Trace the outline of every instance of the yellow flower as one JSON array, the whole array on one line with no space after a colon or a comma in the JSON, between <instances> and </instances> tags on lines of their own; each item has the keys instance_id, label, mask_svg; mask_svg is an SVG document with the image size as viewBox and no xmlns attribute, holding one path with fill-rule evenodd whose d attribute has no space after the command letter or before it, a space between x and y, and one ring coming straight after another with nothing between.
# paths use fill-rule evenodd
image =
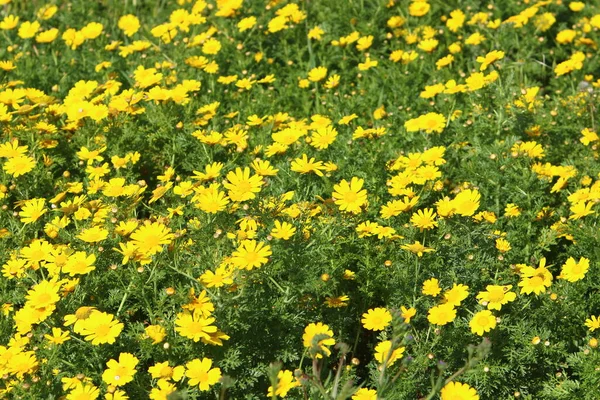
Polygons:
<instances>
[{"instance_id":1,"label":"yellow flower","mask_svg":"<svg viewBox=\"0 0 600 400\"><path fill-rule=\"evenodd\" d=\"M477 63L481 63L480 70L481 71L485 71L488 67L490 65L499 60L503 59L505 55L506 54L502 51L494 50L495 51L488 52L485 56L481 57L477 57Z\"/></svg>"},{"instance_id":2,"label":"yellow flower","mask_svg":"<svg viewBox=\"0 0 600 400\"><path fill-rule=\"evenodd\" d=\"M295 379L292 371L286 370L280 370L278 373L276 386L274 392L272 386L269 386L267 397L279 396L283 398L286 397L288 392L293 388L300 386L300 384L297 379Z\"/></svg>"},{"instance_id":3,"label":"yellow flower","mask_svg":"<svg viewBox=\"0 0 600 400\"><path fill-rule=\"evenodd\" d=\"M255 26L257 21L256 17L252 16L244 18L238 22L237 26L240 33L250 29L254 27Z\"/></svg>"},{"instance_id":4,"label":"yellow flower","mask_svg":"<svg viewBox=\"0 0 600 400\"><path fill-rule=\"evenodd\" d=\"M314 357L321 359L324 353L327 357L332 353L327 346L332 346L336 343L333 337L334 333L329 327L321 322L316 323L312 323L307 326L306 327L302 338L304 347L310 349L311 351L315 351ZM319 338L318 342L314 343L314 338L318 336Z\"/></svg>"},{"instance_id":5,"label":"yellow flower","mask_svg":"<svg viewBox=\"0 0 600 400\"><path fill-rule=\"evenodd\" d=\"M325 32L318 26L317 26L308 31L308 38L310 39L321 40L322 38L322 36Z\"/></svg>"},{"instance_id":6,"label":"yellow flower","mask_svg":"<svg viewBox=\"0 0 600 400\"><path fill-rule=\"evenodd\" d=\"M85 251L77 251L69 256L67 261L62 267L62 272L71 276L87 274L95 269L94 264L96 260L96 256L93 254L88 255Z\"/></svg>"},{"instance_id":7,"label":"yellow flower","mask_svg":"<svg viewBox=\"0 0 600 400\"><path fill-rule=\"evenodd\" d=\"M458 382L450 382L443 387L440 393L441 397L441 400L479 400L479 396L476 390L468 385Z\"/></svg>"},{"instance_id":8,"label":"yellow flower","mask_svg":"<svg viewBox=\"0 0 600 400\"><path fill-rule=\"evenodd\" d=\"M105 229L99 226L95 226L87 229L82 230L77 237L81 240L88 243L96 243L105 240L108 236L108 230Z\"/></svg>"},{"instance_id":9,"label":"yellow flower","mask_svg":"<svg viewBox=\"0 0 600 400\"><path fill-rule=\"evenodd\" d=\"M467 189L457 194L452 201L454 212L462 216L472 216L479 207L480 203L480 193L476 190Z\"/></svg>"},{"instance_id":10,"label":"yellow flower","mask_svg":"<svg viewBox=\"0 0 600 400\"><path fill-rule=\"evenodd\" d=\"M437 215L432 208L427 208L423 210L418 210L417 212L413 213L410 219L411 224L421 230L426 229L431 229L438 226L438 222L435 219Z\"/></svg>"},{"instance_id":11,"label":"yellow flower","mask_svg":"<svg viewBox=\"0 0 600 400\"><path fill-rule=\"evenodd\" d=\"M163 251L163 246L171 243L174 238L174 235L168 227L161 223L146 221L143 226L139 227L132 233L130 237L134 246L136 247L138 252L150 256Z\"/></svg>"},{"instance_id":12,"label":"yellow flower","mask_svg":"<svg viewBox=\"0 0 600 400\"><path fill-rule=\"evenodd\" d=\"M11 30L13 29L18 25L19 21L19 17L14 15L7 15L0 23L0 29L5 30Z\"/></svg>"},{"instance_id":13,"label":"yellow flower","mask_svg":"<svg viewBox=\"0 0 600 400\"><path fill-rule=\"evenodd\" d=\"M423 129L426 133L434 133L432 132L441 133L446 126L446 118L441 114L431 112L412 119L405 122L404 126L407 132L415 132Z\"/></svg>"},{"instance_id":14,"label":"yellow flower","mask_svg":"<svg viewBox=\"0 0 600 400\"><path fill-rule=\"evenodd\" d=\"M232 264L241 269L251 270L259 267L268 262L268 257L272 254L271 247L267 244L253 240L243 240L237 250L232 253Z\"/></svg>"},{"instance_id":15,"label":"yellow flower","mask_svg":"<svg viewBox=\"0 0 600 400\"><path fill-rule=\"evenodd\" d=\"M162 342L166 336L166 332L165 328L159 325L150 325L145 328L145 332L148 337L153 340L152 344L157 344Z\"/></svg>"},{"instance_id":16,"label":"yellow flower","mask_svg":"<svg viewBox=\"0 0 600 400\"><path fill-rule=\"evenodd\" d=\"M375 360L380 364L384 364L385 361L387 368L393 364L399 359L401 359L403 354L405 350L405 347L399 347L392 350L392 341L386 340L379 343L375 348Z\"/></svg>"},{"instance_id":17,"label":"yellow flower","mask_svg":"<svg viewBox=\"0 0 600 400\"><path fill-rule=\"evenodd\" d=\"M596 316L592 316L588 319L586 319L585 324L586 327L588 327L590 332L592 332L596 330L596 329L600 329L600 318Z\"/></svg>"},{"instance_id":18,"label":"yellow flower","mask_svg":"<svg viewBox=\"0 0 600 400\"><path fill-rule=\"evenodd\" d=\"M81 400L79 399L93 400L97 399L100 393L99 389L92 384L88 383L77 382L76 386L69 393L64 400Z\"/></svg>"},{"instance_id":19,"label":"yellow flower","mask_svg":"<svg viewBox=\"0 0 600 400\"><path fill-rule=\"evenodd\" d=\"M435 249L426 247L419 242L420 241L415 241L414 243L410 244L406 244L401 246L402 249L407 250L415 254L417 254L418 257L422 257L424 253L433 252L435 251Z\"/></svg>"},{"instance_id":20,"label":"yellow flower","mask_svg":"<svg viewBox=\"0 0 600 400\"><path fill-rule=\"evenodd\" d=\"M585 3L579 1L569 2L569 7L571 11L576 12L582 11L585 7Z\"/></svg>"},{"instance_id":21,"label":"yellow flower","mask_svg":"<svg viewBox=\"0 0 600 400\"><path fill-rule=\"evenodd\" d=\"M370 309L365 313L363 313L361 321L365 329L376 331L384 330L391 323L392 319L392 314L385 308L379 307L374 309Z\"/></svg>"},{"instance_id":22,"label":"yellow flower","mask_svg":"<svg viewBox=\"0 0 600 400\"><path fill-rule=\"evenodd\" d=\"M68 331L64 331L59 328L53 326L52 331L52 335L46 334L45 333L44 338L48 340L50 343L59 345L71 339Z\"/></svg>"},{"instance_id":23,"label":"yellow flower","mask_svg":"<svg viewBox=\"0 0 600 400\"><path fill-rule=\"evenodd\" d=\"M428 313L428 321L432 324L443 326L453 321L456 317L456 310L452 304L445 303L441 305L435 306L430 309Z\"/></svg>"},{"instance_id":24,"label":"yellow flower","mask_svg":"<svg viewBox=\"0 0 600 400\"><path fill-rule=\"evenodd\" d=\"M11 158L3 164L3 169L9 174L16 178L29 172L32 171L36 164L35 160L31 157L22 155L24 156L20 156Z\"/></svg>"},{"instance_id":25,"label":"yellow flower","mask_svg":"<svg viewBox=\"0 0 600 400\"><path fill-rule=\"evenodd\" d=\"M27 293L25 297L27 301L27 303L38 309L47 308L55 305L60 299L58 292L60 285L54 282L51 282L46 280L42 280L37 284L32 287Z\"/></svg>"},{"instance_id":26,"label":"yellow flower","mask_svg":"<svg viewBox=\"0 0 600 400\"><path fill-rule=\"evenodd\" d=\"M490 330L495 328L497 323L495 318L492 313L488 310L483 310L476 313L472 318L469 324L472 333L482 336L485 332L489 332Z\"/></svg>"},{"instance_id":27,"label":"yellow flower","mask_svg":"<svg viewBox=\"0 0 600 400\"><path fill-rule=\"evenodd\" d=\"M546 288L551 286L553 277L550 271L545 267L546 259L542 258L537 269L529 266L525 266L520 270L521 280L518 284L521 288L520 294L529 294L533 293L537 295L541 293L545 292Z\"/></svg>"},{"instance_id":28,"label":"yellow flower","mask_svg":"<svg viewBox=\"0 0 600 400\"><path fill-rule=\"evenodd\" d=\"M140 21L135 15L129 14L123 16L119 18L118 23L118 27L124 32L126 36L130 37L138 31L140 27Z\"/></svg>"},{"instance_id":29,"label":"yellow flower","mask_svg":"<svg viewBox=\"0 0 600 400\"><path fill-rule=\"evenodd\" d=\"M488 309L493 310L501 310L502 306L516 299L516 293L510 291L513 285L507 285L503 286L497 285L486 285L486 291L480 292L477 296L477 298L481 304L486 305Z\"/></svg>"},{"instance_id":30,"label":"yellow flower","mask_svg":"<svg viewBox=\"0 0 600 400\"><path fill-rule=\"evenodd\" d=\"M226 175L227 181L222 184L229 190L228 195L231 200L235 202L242 202L256 198L256 193L260 193L263 182L262 179L259 175L250 176L250 168L246 167L242 170L239 166L235 171L231 171Z\"/></svg>"},{"instance_id":31,"label":"yellow flower","mask_svg":"<svg viewBox=\"0 0 600 400\"><path fill-rule=\"evenodd\" d=\"M460 306L461 302L468 297L469 291L468 292L469 287L465 285L461 284L457 284L455 283L452 288L446 291L443 296L446 304L450 304L454 307Z\"/></svg>"},{"instance_id":32,"label":"yellow flower","mask_svg":"<svg viewBox=\"0 0 600 400\"><path fill-rule=\"evenodd\" d=\"M308 77L309 81L313 82L317 82L323 80L327 75L328 71L326 67L320 66L321 67L316 67L310 70L308 74Z\"/></svg>"},{"instance_id":33,"label":"yellow flower","mask_svg":"<svg viewBox=\"0 0 600 400\"><path fill-rule=\"evenodd\" d=\"M563 266L559 278L564 279L570 282L576 282L583 279L589 268L589 259L582 257L580 259L577 263L573 257L569 257Z\"/></svg>"},{"instance_id":34,"label":"yellow flower","mask_svg":"<svg viewBox=\"0 0 600 400\"><path fill-rule=\"evenodd\" d=\"M426 295L436 297L441 292L441 288L440 288L438 279L434 278L431 278L423 282L422 293Z\"/></svg>"},{"instance_id":35,"label":"yellow flower","mask_svg":"<svg viewBox=\"0 0 600 400\"><path fill-rule=\"evenodd\" d=\"M48 211L45 207L45 199L41 198L37 198L35 199L27 200L24 205L23 205L19 214L22 222L27 225L36 221L43 215Z\"/></svg>"},{"instance_id":36,"label":"yellow flower","mask_svg":"<svg viewBox=\"0 0 600 400\"><path fill-rule=\"evenodd\" d=\"M349 184L345 179L338 184L334 185L334 191L332 195L336 205L338 205L341 211L345 211L357 214L361 213L361 207L367 204L367 191L362 188L365 180L355 177L354 176Z\"/></svg>"},{"instance_id":37,"label":"yellow flower","mask_svg":"<svg viewBox=\"0 0 600 400\"><path fill-rule=\"evenodd\" d=\"M188 386L198 386L201 392L210 390L210 387L219 382L221 378L221 372L219 368L212 368L212 360L208 358L204 358L201 360L196 358L186 364L186 376L188 379Z\"/></svg>"},{"instance_id":38,"label":"yellow flower","mask_svg":"<svg viewBox=\"0 0 600 400\"><path fill-rule=\"evenodd\" d=\"M107 368L102 375L102 379L106 384L118 387L126 384L132 381L133 377L136 373L136 367L139 361L135 356L129 353L120 353L118 361L114 359L109 360L106 364Z\"/></svg>"},{"instance_id":39,"label":"yellow flower","mask_svg":"<svg viewBox=\"0 0 600 400\"><path fill-rule=\"evenodd\" d=\"M439 43L439 41L435 39L428 39L420 41L417 47L422 50L429 53L433 52L437 47Z\"/></svg>"},{"instance_id":40,"label":"yellow flower","mask_svg":"<svg viewBox=\"0 0 600 400\"><path fill-rule=\"evenodd\" d=\"M279 220L275 220L274 224L275 226L269 234L275 238L286 240L290 239L296 232L296 228L292 225L284 221L282 224Z\"/></svg>"},{"instance_id":41,"label":"yellow flower","mask_svg":"<svg viewBox=\"0 0 600 400\"><path fill-rule=\"evenodd\" d=\"M326 126L328 127L319 128L311 135L309 144L319 150L323 150L327 148L335 141L338 134L337 130L331 126Z\"/></svg>"},{"instance_id":42,"label":"yellow flower","mask_svg":"<svg viewBox=\"0 0 600 400\"><path fill-rule=\"evenodd\" d=\"M429 12L430 8L430 4L425 0L415 0L410 4L409 9L409 13L411 16L420 17L424 16Z\"/></svg>"},{"instance_id":43,"label":"yellow flower","mask_svg":"<svg viewBox=\"0 0 600 400\"><path fill-rule=\"evenodd\" d=\"M19 28L18 32L18 36L22 38L22 39L26 39L34 37L39 30L41 24L37 21L32 22L26 21L24 22L23 22Z\"/></svg>"},{"instance_id":44,"label":"yellow flower","mask_svg":"<svg viewBox=\"0 0 600 400\"><path fill-rule=\"evenodd\" d=\"M211 324L215 321L215 317L203 317L201 313L196 312L192 313L186 311L186 312L178 314L175 321L175 331L179 333L182 336L197 342L200 340L210 340L211 336L209 336L217 331L217 327Z\"/></svg>"},{"instance_id":45,"label":"yellow flower","mask_svg":"<svg viewBox=\"0 0 600 400\"><path fill-rule=\"evenodd\" d=\"M361 388L352 396L352 400L377 400L377 391L372 389L365 388Z\"/></svg>"},{"instance_id":46,"label":"yellow flower","mask_svg":"<svg viewBox=\"0 0 600 400\"><path fill-rule=\"evenodd\" d=\"M41 32L37 34L35 39L37 43L50 43L54 41L58 35L58 31L59 32L57 28L51 28L51 29Z\"/></svg>"},{"instance_id":47,"label":"yellow flower","mask_svg":"<svg viewBox=\"0 0 600 400\"><path fill-rule=\"evenodd\" d=\"M324 175L322 171L325 167L322 161L315 161L315 157L308 158L306 154L304 154L300 157L295 159L291 162L290 169L295 172L298 172L302 174L305 174L313 172L318 176L322 176Z\"/></svg>"},{"instance_id":48,"label":"yellow flower","mask_svg":"<svg viewBox=\"0 0 600 400\"><path fill-rule=\"evenodd\" d=\"M106 343L112 344L120 334L124 326L124 324L115 319L113 315L95 310L92 310L90 315L81 322L81 333L86 341L91 341L92 345L98 345Z\"/></svg>"}]
</instances>

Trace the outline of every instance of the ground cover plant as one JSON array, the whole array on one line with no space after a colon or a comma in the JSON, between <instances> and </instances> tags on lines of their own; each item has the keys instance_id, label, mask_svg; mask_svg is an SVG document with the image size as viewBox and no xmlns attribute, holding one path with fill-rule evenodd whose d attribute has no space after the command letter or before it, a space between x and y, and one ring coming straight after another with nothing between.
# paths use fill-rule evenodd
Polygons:
<instances>
[{"instance_id":1,"label":"ground cover plant","mask_svg":"<svg viewBox=\"0 0 600 400\"><path fill-rule=\"evenodd\" d=\"M70 1L0 0L0 399L304 399L355 400L600 399L600 353L595 335L600 327L600 272L598 122L600 7L595 1L359 0L74 0Z\"/></svg>"}]
</instances>

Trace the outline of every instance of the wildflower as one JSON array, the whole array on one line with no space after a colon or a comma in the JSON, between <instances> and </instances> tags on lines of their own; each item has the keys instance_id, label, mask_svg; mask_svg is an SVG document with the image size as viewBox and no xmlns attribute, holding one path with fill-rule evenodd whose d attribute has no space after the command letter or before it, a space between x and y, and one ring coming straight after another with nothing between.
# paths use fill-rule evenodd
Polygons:
<instances>
[{"instance_id":1,"label":"wildflower","mask_svg":"<svg viewBox=\"0 0 600 400\"><path fill-rule=\"evenodd\" d=\"M67 400L75 400L86 399L93 400L97 399L100 394L100 392L98 388L92 384L79 382L76 385L65 398Z\"/></svg>"},{"instance_id":2,"label":"wildflower","mask_svg":"<svg viewBox=\"0 0 600 400\"><path fill-rule=\"evenodd\" d=\"M271 247L267 244L253 240L244 240L232 255L232 263L237 267L241 269L251 270L259 267L268 262L268 257L272 254Z\"/></svg>"},{"instance_id":3,"label":"wildflower","mask_svg":"<svg viewBox=\"0 0 600 400\"><path fill-rule=\"evenodd\" d=\"M364 62L365 63L359 63L358 66L359 70L364 71L365 71L377 66L379 61L371 60L371 58L367 56Z\"/></svg>"},{"instance_id":4,"label":"wildflower","mask_svg":"<svg viewBox=\"0 0 600 400\"><path fill-rule=\"evenodd\" d=\"M3 166L3 169L9 174L16 178L29 172L33 170L33 169L36 164L35 159L29 156L19 156L8 159Z\"/></svg>"},{"instance_id":5,"label":"wildflower","mask_svg":"<svg viewBox=\"0 0 600 400\"><path fill-rule=\"evenodd\" d=\"M497 285L486 285L486 291L478 293L477 298L481 304L486 305L488 309L493 310L501 310L502 306L516 299L516 293L510 291L513 285L507 285L503 286Z\"/></svg>"},{"instance_id":6,"label":"wildflower","mask_svg":"<svg viewBox=\"0 0 600 400\"><path fill-rule=\"evenodd\" d=\"M488 332L496 327L496 319L493 315L490 310L483 310L476 313L472 318L469 324L472 333L482 336L486 332Z\"/></svg>"},{"instance_id":7,"label":"wildflower","mask_svg":"<svg viewBox=\"0 0 600 400\"><path fill-rule=\"evenodd\" d=\"M77 237L81 240L88 243L96 243L105 240L108 236L108 230L97 226L86 229L82 230Z\"/></svg>"},{"instance_id":8,"label":"wildflower","mask_svg":"<svg viewBox=\"0 0 600 400\"><path fill-rule=\"evenodd\" d=\"M477 57L477 62L481 64L480 69L480 71L485 71L488 67L490 65L499 60L503 59L505 55L506 54L502 51L494 50L495 51L488 52L485 56L481 57Z\"/></svg>"},{"instance_id":9,"label":"wildflower","mask_svg":"<svg viewBox=\"0 0 600 400\"><path fill-rule=\"evenodd\" d=\"M130 237L138 252L150 256L163 251L163 245L167 245L171 243L174 236L168 227L158 222L152 222L146 221L143 226L139 227L132 233Z\"/></svg>"},{"instance_id":10,"label":"wildflower","mask_svg":"<svg viewBox=\"0 0 600 400\"><path fill-rule=\"evenodd\" d=\"M132 381L136 371L135 367L136 367L139 361L135 356L129 353L120 353L118 361L114 359L109 360L106 364L107 368L102 375L102 380L109 385L112 385L117 387L122 386Z\"/></svg>"},{"instance_id":11,"label":"wildflower","mask_svg":"<svg viewBox=\"0 0 600 400\"><path fill-rule=\"evenodd\" d=\"M443 297L446 304L449 304L455 307L460 306L461 302L468 297L469 292L468 291L468 286L461 284L454 284L452 288L444 293Z\"/></svg>"},{"instance_id":12,"label":"wildflower","mask_svg":"<svg viewBox=\"0 0 600 400\"><path fill-rule=\"evenodd\" d=\"M355 177L354 176L349 184L346 180L342 180L339 184L334 185L334 191L332 196L335 200L335 204L339 206L341 211L345 211L357 214L361 212L361 207L367 203L367 191L362 188L365 180Z\"/></svg>"},{"instance_id":13,"label":"wildflower","mask_svg":"<svg viewBox=\"0 0 600 400\"><path fill-rule=\"evenodd\" d=\"M377 400L377 391L372 389L365 388L361 388L352 396L352 400Z\"/></svg>"},{"instance_id":14,"label":"wildflower","mask_svg":"<svg viewBox=\"0 0 600 400\"><path fill-rule=\"evenodd\" d=\"M424 16L429 12L430 8L430 4L425 0L416 0L411 3L409 7L409 13L411 16L420 17Z\"/></svg>"},{"instance_id":15,"label":"wildflower","mask_svg":"<svg viewBox=\"0 0 600 400\"><path fill-rule=\"evenodd\" d=\"M59 286L57 283L48 281L46 280L42 280L37 284L32 287L27 293L25 297L28 303L39 309L43 308L47 308L52 306L60 300L58 293Z\"/></svg>"},{"instance_id":16,"label":"wildflower","mask_svg":"<svg viewBox=\"0 0 600 400\"><path fill-rule=\"evenodd\" d=\"M148 337L153 340L152 344L157 344L162 342L166 336L166 332L165 328L159 325L150 325L145 328L145 332Z\"/></svg>"},{"instance_id":17,"label":"wildflower","mask_svg":"<svg viewBox=\"0 0 600 400\"><path fill-rule=\"evenodd\" d=\"M312 69L309 71L308 76L309 81L313 82L317 82L322 80L326 77L327 73L327 68L326 68L322 66L320 67L316 67Z\"/></svg>"},{"instance_id":18,"label":"wildflower","mask_svg":"<svg viewBox=\"0 0 600 400\"><path fill-rule=\"evenodd\" d=\"M405 350L405 347L399 347L392 350L392 341L386 340L379 343L375 348L375 359L379 364L383 364L385 362L387 367L391 366L399 359L401 359L403 354Z\"/></svg>"},{"instance_id":19,"label":"wildflower","mask_svg":"<svg viewBox=\"0 0 600 400\"><path fill-rule=\"evenodd\" d=\"M262 184L262 180L260 175L256 175L250 176L250 169L247 167L242 170L239 166L235 171L232 171L227 174L227 181L222 185L229 190L228 195L231 200L236 202L240 202L253 199L256 197L256 193L260 192Z\"/></svg>"},{"instance_id":20,"label":"wildflower","mask_svg":"<svg viewBox=\"0 0 600 400\"><path fill-rule=\"evenodd\" d=\"M586 327L588 327L590 332L592 332L596 330L596 329L600 329L600 318L596 316L592 316L588 319L586 319L585 324Z\"/></svg>"},{"instance_id":21,"label":"wildflower","mask_svg":"<svg viewBox=\"0 0 600 400\"><path fill-rule=\"evenodd\" d=\"M135 15L129 14L123 16L119 18L118 23L118 27L124 32L126 36L130 37L134 35L138 31L140 27L140 21Z\"/></svg>"},{"instance_id":22,"label":"wildflower","mask_svg":"<svg viewBox=\"0 0 600 400\"><path fill-rule=\"evenodd\" d=\"M433 209L427 208L423 210L419 210L412 214L410 221L412 225L418 228L422 231L424 229L431 229L439 225L435 219L437 215L433 210Z\"/></svg>"},{"instance_id":23,"label":"wildflower","mask_svg":"<svg viewBox=\"0 0 600 400\"><path fill-rule=\"evenodd\" d=\"M441 400L479 400L479 396L476 390L467 384L452 381L445 385L440 392Z\"/></svg>"},{"instance_id":24,"label":"wildflower","mask_svg":"<svg viewBox=\"0 0 600 400\"><path fill-rule=\"evenodd\" d=\"M346 294L341 296L333 297L327 297L324 303L327 307L332 308L336 308L347 307L349 298Z\"/></svg>"},{"instance_id":25,"label":"wildflower","mask_svg":"<svg viewBox=\"0 0 600 400\"><path fill-rule=\"evenodd\" d=\"M443 326L453 321L456 317L456 310L452 304L447 303L441 305L435 306L430 309L428 313L428 321L432 324Z\"/></svg>"},{"instance_id":26,"label":"wildflower","mask_svg":"<svg viewBox=\"0 0 600 400\"><path fill-rule=\"evenodd\" d=\"M96 311L91 311L91 314L81 323L81 333L86 341L91 341L92 345L97 345L107 343L111 344L115 342L117 337L119 336L124 326L124 324L115 319L113 315L104 312Z\"/></svg>"},{"instance_id":27,"label":"wildflower","mask_svg":"<svg viewBox=\"0 0 600 400\"><path fill-rule=\"evenodd\" d=\"M580 219L588 215L596 214L591 208L596 204L590 200L589 202L583 201L578 201L570 207L571 214L568 219L575 220Z\"/></svg>"},{"instance_id":28,"label":"wildflower","mask_svg":"<svg viewBox=\"0 0 600 400\"><path fill-rule=\"evenodd\" d=\"M277 383L274 391L272 386L269 386L267 395L268 397L279 396L283 398L286 397L289 391L294 388L300 386L300 384L297 379L295 379L292 371L286 370L279 370L277 377Z\"/></svg>"},{"instance_id":29,"label":"wildflower","mask_svg":"<svg viewBox=\"0 0 600 400\"><path fill-rule=\"evenodd\" d=\"M35 199L27 200L20 210L19 214L21 221L25 224L33 223L38 220L41 216L47 212L47 210L45 207L45 199L41 198L37 198Z\"/></svg>"},{"instance_id":30,"label":"wildflower","mask_svg":"<svg viewBox=\"0 0 600 400\"><path fill-rule=\"evenodd\" d=\"M496 242L496 248L502 253L508 252L511 248L511 244L506 239L502 238L497 238L495 244Z\"/></svg>"},{"instance_id":31,"label":"wildflower","mask_svg":"<svg viewBox=\"0 0 600 400\"><path fill-rule=\"evenodd\" d=\"M297 158L292 161L290 169L295 172L298 172L302 174L306 174L312 172L319 176L323 176L323 172L321 171L325 169L322 161L315 161L315 158L308 159L307 155L303 154L301 158Z\"/></svg>"},{"instance_id":32,"label":"wildflower","mask_svg":"<svg viewBox=\"0 0 600 400\"><path fill-rule=\"evenodd\" d=\"M452 201L452 205L456 214L463 216L472 216L479 207L480 203L480 193L476 190L467 189L462 191L456 195Z\"/></svg>"},{"instance_id":33,"label":"wildflower","mask_svg":"<svg viewBox=\"0 0 600 400\"><path fill-rule=\"evenodd\" d=\"M519 285L521 288L521 293L529 294L533 293L537 295L545 291L547 287L551 286L553 277L550 271L545 267L546 259L542 258L537 269L529 266L525 266L520 270L521 278Z\"/></svg>"},{"instance_id":34,"label":"wildflower","mask_svg":"<svg viewBox=\"0 0 600 400\"><path fill-rule=\"evenodd\" d=\"M312 323L307 326L306 327L302 338L304 347L312 350L314 345L316 348L315 358L322 358L322 355L328 356L332 353L327 346L333 346L335 343L335 339L333 339L333 331L326 325L321 322L316 323ZM320 337L317 343L313 343L316 336Z\"/></svg>"},{"instance_id":35,"label":"wildflower","mask_svg":"<svg viewBox=\"0 0 600 400\"><path fill-rule=\"evenodd\" d=\"M20 278L24 276L29 263L24 259L12 258L4 264L2 268L2 272L3 276L10 280L16 278Z\"/></svg>"},{"instance_id":36,"label":"wildflower","mask_svg":"<svg viewBox=\"0 0 600 400\"><path fill-rule=\"evenodd\" d=\"M419 242L420 241L416 241L412 244L408 244L404 245L401 246L402 249L407 250L415 254L417 254L418 257L422 257L424 253L434 252L435 250L436 249L426 247Z\"/></svg>"},{"instance_id":37,"label":"wildflower","mask_svg":"<svg viewBox=\"0 0 600 400\"><path fill-rule=\"evenodd\" d=\"M201 339L206 340L210 340L210 335L217 332L217 327L211 324L215 321L215 317L204 317L201 313L193 312L195 313L185 312L177 314L175 322L175 331L179 333L182 336L197 342Z\"/></svg>"},{"instance_id":38,"label":"wildflower","mask_svg":"<svg viewBox=\"0 0 600 400\"><path fill-rule=\"evenodd\" d=\"M254 27L255 26L257 21L256 17L252 16L241 19L238 23L237 26L240 33L250 29Z\"/></svg>"},{"instance_id":39,"label":"wildflower","mask_svg":"<svg viewBox=\"0 0 600 400\"><path fill-rule=\"evenodd\" d=\"M275 226L271 232L271 236L279 239L288 240L293 236L297 229L292 225L285 221L282 223L277 220L274 222Z\"/></svg>"},{"instance_id":40,"label":"wildflower","mask_svg":"<svg viewBox=\"0 0 600 400\"><path fill-rule=\"evenodd\" d=\"M28 21L24 21L19 28L18 32L18 36L23 39L26 39L34 37L39 30L40 28L40 23L37 21L32 22Z\"/></svg>"},{"instance_id":41,"label":"wildflower","mask_svg":"<svg viewBox=\"0 0 600 400\"><path fill-rule=\"evenodd\" d=\"M212 368L212 360L208 358L204 358L201 360L196 358L185 364L186 372L185 374L188 379L188 386L198 386L201 392L210 390L210 387L219 382L221 378L221 372L220 368Z\"/></svg>"},{"instance_id":42,"label":"wildflower","mask_svg":"<svg viewBox=\"0 0 600 400\"><path fill-rule=\"evenodd\" d=\"M316 26L308 31L308 38L310 39L321 40L324 33L323 29L318 26Z\"/></svg>"},{"instance_id":43,"label":"wildflower","mask_svg":"<svg viewBox=\"0 0 600 400\"><path fill-rule=\"evenodd\" d=\"M441 288L439 286L439 281L435 278L431 278L423 282L422 293L426 295L435 297L441 292Z\"/></svg>"},{"instance_id":44,"label":"wildflower","mask_svg":"<svg viewBox=\"0 0 600 400\"><path fill-rule=\"evenodd\" d=\"M576 282L583 279L589 268L589 259L582 257L580 259L577 263L573 257L569 257L563 266L559 278L564 279L570 282Z\"/></svg>"},{"instance_id":45,"label":"wildflower","mask_svg":"<svg viewBox=\"0 0 600 400\"><path fill-rule=\"evenodd\" d=\"M390 312L385 308L378 307L380 308L370 309L365 313L363 313L361 321L365 329L376 331L384 330L390 324L392 320L392 316Z\"/></svg>"},{"instance_id":46,"label":"wildflower","mask_svg":"<svg viewBox=\"0 0 600 400\"><path fill-rule=\"evenodd\" d=\"M318 149L319 150L323 150L327 148L335 141L338 134L337 130L331 126L327 126L329 127L320 128L315 131L310 138L310 145Z\"/></svg>"},{"instance_id":47,"label":"wildflower","mask_svg":"<svg viewBox=\"0 0 600 400\"><path fill-rule=\"evenodd\" d=\"M96 260L96 256L93 254L88 255L85 251L79 251L74 253L69 256L66 262L62 267L62 272L71 276L79 275L83 275L95 270L94 264Z\"/></svg>"},{"instance_id":48,"label":"wildflower","mask_svg":"<svg viewBox=\"0 0 600 400\"><path fill-rule=\"evenodd\" d=\"M226 265L220 265L215 271L207 270L201 275L199 279L203 285L209 288L214 287L222 287L226 285L230 285L233 283L233 279L231 278L232 272L228 269Z\"/></svg>"},{"instance_id":49,"label":"wildflower","mask_svg":"<svg viewBox=\"0 0 600 400\"><path fill-rule=\"evenodd\" d=\"M251 164L252 167L258 175L263 176L275 176L279 170L273 167L269 161L267 160L260 160L256 159L258 160L253 161L252 166Z\"/></svg>"},{"instance_id":50,"label":"wildflower","mask_svg":"<svg viewBox=\"0 0 600 400\"><path fill-rule=\"evenodd\" d=\"M505 210L505 216L510 217L518 217L521 213L521 212L518 206L512 203L510 203L506 205Z\"/></svg>"},{"instance_id":51,"label":"wildflower","mask_svg":"<svg viewBox=\"0 0 600 400\"><path fill-rule=\"evenodd\" d=\"M206 40L202 46L202 52L205 54L210 55L214 55L218 54L222 47L220 42L217 39L213 38L208 38L210 39Z\"/></svg>"}]
</instances>

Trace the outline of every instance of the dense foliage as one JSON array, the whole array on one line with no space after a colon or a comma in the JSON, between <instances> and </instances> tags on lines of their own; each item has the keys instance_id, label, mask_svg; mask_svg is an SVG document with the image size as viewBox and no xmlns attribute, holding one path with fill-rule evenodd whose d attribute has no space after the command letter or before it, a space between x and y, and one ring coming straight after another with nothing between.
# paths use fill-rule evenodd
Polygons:
<instances>
[{"instance_id":1,"label":"dense foliage","mask_svg":"<svg viewBox=\"0 0 600 400\"><path fill-rule=\"evenodd\" d=\"M0 165L0 398L85 400L104 399L412 399L600 399L600 354L594 332L600 328L600 237L598 233L600 190L598 119L600 7L593 1L363 0L126 0L72 1L0 0Z\"/></svg>"}]
</instances>

